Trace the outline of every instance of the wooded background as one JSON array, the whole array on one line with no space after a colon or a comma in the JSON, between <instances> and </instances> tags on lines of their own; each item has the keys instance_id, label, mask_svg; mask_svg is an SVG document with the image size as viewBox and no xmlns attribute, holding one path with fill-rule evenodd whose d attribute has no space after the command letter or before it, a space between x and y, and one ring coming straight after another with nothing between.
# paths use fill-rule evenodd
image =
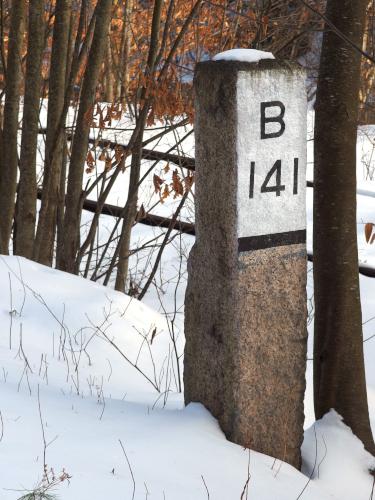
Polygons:
<instances>
[{"instance_id":1,"label":"wooded background","mask_svg":"<svg viewBox=\"0 0 375 500\"><path fill-rule=\"evenodd\" d=\"M106 0L53 0L3 0L0 9L0 75L1 101L0 178L0 246L3 253L8 253L11 240L14 253L63 270L90 276L88 261L94 250L99 218L116 179L127 168L130 173L128 199L121 213L122 229L105 276L106 284L116 272L115 286L119 291L128 289L127 280L131 230L136 220L147 215L137 203L141 179L141 161L144 156L144 130L158 123L164 125L161 135L193 122L192 76L196 62L233 47L248 47L271 51L276 57L300 61L309 71L309 98L314 99L324 18L324 2L320 0L308 3L301 1L208 1L172 0L168 2ZM174 167L171 183L164 182L159 176L155 176L155 188L164 199L171 195L180 197L193 183L193 174ZM374 73L372 62L364 59L361 72L361 121L372 118ZM112 122L128 116L134 128L126 144L103 141L103 132L111 129ZM81 214L86 200L99 185L100 191L90 228L83 242L80 234ZM366 26L362 49L371 55L374 47L373 1L367 4ZM95 181L83 187L84 171L96 173ZM40 112L43 105L47 107L47 122L45 130L40 125ZM102 274L102 270L91 270L91 278ZM37 147L44 165L37 164ZM42 133L45 140L41 151L39 137ZM41 200L38 218L36 217L38 196ZM176 164L181 166L181 160L174 158Z\"/></svg>"},{"instance_id":2,"label":"wooded background","mask_svg":"<svg viewBox=\"0 0 375 500\"><path fill-rule=\"evenodd\" d=\"M307 92L312 107L317 94L318 125L316 130L315 221L324 231L315 231L314 250L322 266L314 268L318 320L316 324L316 410L319 417L331 407L336 407L370 451L374 450L368 419L363 357L355 221L355 142L358 123L374 123L375 113L374 79L375 45L374 2L366 0L233 0L170 0L166 2L142 0L1 0L0 8L0 251L4 254L13 253L62 270L81 275L142 299L153 281L163 252L173 237L172 228L192 230L192 220L178 220L188 200L193 200L194 160L181 154L181 145L193 132L193 75L196 62L233 47L252 48L270 51L278 58L297 61L308 69ZM131 246L131 234L138 222L167 227L166 234L142 244L142 248L158 249L150 272L139 281L129 274L129 260L139 249ZM139 203L141 187L151 174L159 205L174 198L173 213L166 217L152 213L152 207ZM113 188L122 175L129 176L124 204L114 207L108 204ZM337 233L337 217L327 205L327 192L337 185L336 198L345 222ZM98 235L102 214L112 214L116 221L105 241ZM156 148L154 143L167 135L175 139L167 151ZM340 300L333 304L332 279L333 274ZM92 216L82 229L84 210L91 210ZM331 261L333 244L340 249L339 257ZM125 141L118 141L115 132L124 132ZM218 171L218 182L226 181ZM337 144L346 145L344 153Z\"/></svg>"}]
</instances>

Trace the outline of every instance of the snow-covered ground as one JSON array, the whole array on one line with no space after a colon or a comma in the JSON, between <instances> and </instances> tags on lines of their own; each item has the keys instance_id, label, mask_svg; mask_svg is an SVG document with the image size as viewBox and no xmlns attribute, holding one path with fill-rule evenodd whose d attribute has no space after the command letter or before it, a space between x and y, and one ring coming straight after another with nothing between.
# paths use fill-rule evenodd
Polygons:
<instances>
[{"instance_id":1,"label":"snow-covered ground","mask_svg":"<svg viewBox=\"0 0 375 500\"><path fill-rule=\"evenodd\" d=\"M209 413L198 403L184 408L182 395L176 392L178 386L173 344L165 318L138 301L78 277L47 268L21 258L1 257L0 274L3 285L0 296L0 320L1 324L0 351L1 422L0 431L0 499L18 499L24 490L30 490L41 480L44 461L44 438L46 443L45 463L59 474L63 469L73 477L55 489L63 500L94 500L126 498L145 499L240 499L248 478L248 498L260 500L293 500L299 498L314 500L368 500L373 480L366 470L375 463L334 412L307 430L303 450L305 475L286 464L228 442ZM374 419L375 403L373 399L372 414Z\"/></svg>"},{"instance_id":2,"label":"snow-covered ground","mask_svg":"<svg viewBox=\"0 0 375 500\"><path fill-rule=\"evenodd\" d=\"M312 362L308 361L305 407L305 441L302 449L304 462L302 474L281 461L242 448L227 441L212 416L199 404L192 404L184 408L183 397L178 391L181 381L183 343L183 305L186 257L193 241L192 236L177 237L166 249L156 281L142 303L98 284L15 257L0 257L0 279L3 284L0 294L0 500L16 500L42 481L44 463L55 471L57 485L54 491L62 500L144 499L195 500L203 499L224 500L245 499L268 500L367 500L372 498L373 478L368 471L375 463L334 411L315 424L312 403ZM358 226L360 259L375 266L375 245L370 246L364 241L363 222L375 221L375 176L372 156L374 131L371 127L358 131ZM365 356L371 421L375 431L375 279L361 277ZM132 242L133 248L163 231L138 224L135 228ZM124 172L111 195L110 203L123 203L128 177ZM139 253L133 257L131 268L134 275L139 276L148 260ZM142 189L141 199L151 207L155 200L151 180ZM176 203L171 200L164 204L159 204L154 212L170 216ZM309 245L311 240L312 190L307 191ZM101 228L103 240L114 223L111 217L102 217ZM176 138L167 136L155 148L166 151ZM182 147L183 154L193 155L191 134ZM182 215L187 219L194 217L190 203ZM58 476L64 471L72 477L59 483ZM309 271L308 292L312 296L312 279ZM116 139L126 143L126 132ZM309 144L309 166L312 160L311 140ZM311 334L309 341L311 359Z\"/></svg>"}]
</instances>

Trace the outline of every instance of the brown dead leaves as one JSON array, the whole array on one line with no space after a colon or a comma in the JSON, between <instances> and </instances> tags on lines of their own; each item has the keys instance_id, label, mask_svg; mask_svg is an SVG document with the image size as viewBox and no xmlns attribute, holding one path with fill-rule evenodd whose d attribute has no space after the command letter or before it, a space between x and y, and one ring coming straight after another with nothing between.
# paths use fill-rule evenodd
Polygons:
<instances>
[{"instance_id":1,"label":"brown dead leaves","mask_svg":"<svg viewBox=\"0 0 375 500\"><path fill-rule=\"evenodd\" d=\"M173 194L173 199L175 199L179 196L183 196L184 192L190 190L194 182L194 175L190 174L182 179L176 168L172 173L172 178L170 183L168 183L159 176L155 174L153 176L153 182L155 193L159 194L162 204L169 196ZM170 168L168 163L163 169L165 173L169 173Z\"/></svg>"},{"instance_id":2,"label":"brown dead leaves","mask_svg":"<svg viewBox=\"0 0 375 500\"><path fill-rule=\"evenodd\" d=\"M373 223L366 223L365 226L364 231L365 229L365 236L366 242L371 244L374 243L375 239L375 233L374 228L375 230L375 224Z\"/></svg>"}]
</instances>

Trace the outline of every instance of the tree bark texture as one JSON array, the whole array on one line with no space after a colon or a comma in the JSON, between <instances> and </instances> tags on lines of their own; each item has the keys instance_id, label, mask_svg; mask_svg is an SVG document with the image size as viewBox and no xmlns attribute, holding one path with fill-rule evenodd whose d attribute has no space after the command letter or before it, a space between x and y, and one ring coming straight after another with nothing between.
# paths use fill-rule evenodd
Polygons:
<instances>
[{"instance_id":1,"label":"tree bark texture","mask_svg":"<svg viewBox=\"0 0 375 500\"><path fill-rule=\"evenodd\" d=\"M108 103L112 103L114 100L114 81L113 66L111 46L111 42L109 37L107 37L106 52L105 62L104 75L104 91L105 101Z\"/></svg>"},{"instance_id":2,"label":"tree bark texture","mask_svg":"<svg viewBox=\"0 0 375 500\"><path fill-rule=\"evenodd\" d=\"M356 147L361 55L326 26L323 40L316 103L315 126L314 207L314 239L313 243L315 303L314 372L314 400L316 417L320 418L333 407L342 416L345 422L363 442L367 450L374 453L375 449L370 427L367 400L363 351L362 325L359 285L356 222ZM357 46L361 48L367 0L327 0L326 17Z\"/></svg>"},{"instance_id":3,"label":"tree bark texture","mask_svg":"<svg viewBox=\"0 0 375 500\"><path fill-rule=\"evenodd\" d=\"M34 249L34 259L45 265L52 265L55 235L61 173L63 158L63 129L60 120L64 105L68 48L69 44L69 32L71 9L71 0L57 0L56 5L49 83L49 91L45 156L43 187L43 193L41 206Z\"/></svg>"},{"instance_id":4,"label":"tree bark texture","mask_svg":"<svg viewBox=\"0 0 375 500\"><path fill-rule=\"evenodd\" d=\"M17 232L15 236L15 250L17 254L32 259L35 231L37 190L36 177L36 162L39 118L40 96L42 78L41 69L44 46L44 0L30 0L29 9L29 34L26 64L25 85L20 162L20 176L17 199Z\"/></svg>"},{"instance_id":5,"label":"tree bark texture","mask_svg":"<svg viewBox=\"0 0 375 500\"><path fill-rule=\"evenodd\" d=\"M124 16L122 37L121 41L120 60L120 73L118 95L121 101L122 105L125 110L126 106L126 95L128 90L129 78L129 73L128 69L129 61L129 56L131 36L131 27L130 22L131 14L133 6L133 0L126 0L124 8Z\"/></svg>"},{"instance_id":6,"label":"tree bark texture","mask_svg":"<svg viewBox=\"0 0 375 500\"><path fill-rule=\"evenodd\" d=\"M142 132L133 151L132 156L128 196L125 208L124 220L123 223L119 243L119 247L117 269L115 284L115 289L119 291L125 292L125 289L129 266L130 246L132 228L136 217L138 196L138 185L140 177L141 161L141 147L143 135L143 129Z\"/></svg>"},{"instance_id":7,"label":"tree bark texture","mask_svg":"<svg viewBox=\"0 0 375 500\"><path fill-rule=\"evenodd\" d=\"M83 175L87 151L92 112L95 101L96 87L105 51L111 14L112 0L99 0L96 9L96 21L94 33L82 86L81 100L78 113L69 169L64 221L64 230L65 236L63 249L60 262L60 269L70 272L77 272L75 261L79 245L79 231L82 208L81 204Z\"/></svg>"},{"instance_id":8,"label":"tree bark texture","mask_svg":"<svg viewBox=\"0 0 375 500\"><path fill-rule=\"evenodd\" d=\"M20 90L22 79L22 50L24 30L25 12L25 0L14 0L12 4L10 24L10 28L7 63L5 95L4 115L2 135L2 146L0 154L0 251L5 254L9 254L9 243L11 235L14 212L17 180L18 156L17 146L18 128L18 121Z\"/></svg>"}]
</instances>

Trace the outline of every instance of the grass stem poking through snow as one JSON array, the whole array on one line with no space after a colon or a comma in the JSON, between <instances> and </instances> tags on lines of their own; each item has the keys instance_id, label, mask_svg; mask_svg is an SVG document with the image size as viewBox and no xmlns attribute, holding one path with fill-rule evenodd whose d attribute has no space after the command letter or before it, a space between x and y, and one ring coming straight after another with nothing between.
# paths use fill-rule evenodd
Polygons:
<instances>
[{"instance_id":1,"label":"grass stem poking through snow","mask_svg":"<svg viewBox=\"0 0 375 500\"><path fill-rule=\"evenodd\" d=\"M132 479L133 485L132 500L134 500L135 496L136 486L135 480L132 468L127 455L124 447L120 439L119 438L119 442L125 457L129 468Z\"/></svg>"},{"instance_id":2,"label":"grass stem poking through snow","mask_svg":"<svg viewBox=\"0 0 375 500\"><path fill-rule=\"evenodd\" d=\"M207 493L207 499L209 500L210 498L210 496L208 488L204 478L203 475L201 475L202 481L204 485L205 489Z\"/></svg>"},{"instance_id":3,"label":"grass stem poking through snow","mask_svg":"<svg viewBox=\"0 0 375 500\"><path fill-rule=\"evenodd\" d=\"M296 499L297 500L299 500L300 499L307 488L309 484L312 479L316 468L317 463L318 449L317 451L318 446L316 432L316 428L314 423L313 430L314 428L315 444L315 454L314 465L307 482L302 490Z\"/></svg>"}]
</instances>

